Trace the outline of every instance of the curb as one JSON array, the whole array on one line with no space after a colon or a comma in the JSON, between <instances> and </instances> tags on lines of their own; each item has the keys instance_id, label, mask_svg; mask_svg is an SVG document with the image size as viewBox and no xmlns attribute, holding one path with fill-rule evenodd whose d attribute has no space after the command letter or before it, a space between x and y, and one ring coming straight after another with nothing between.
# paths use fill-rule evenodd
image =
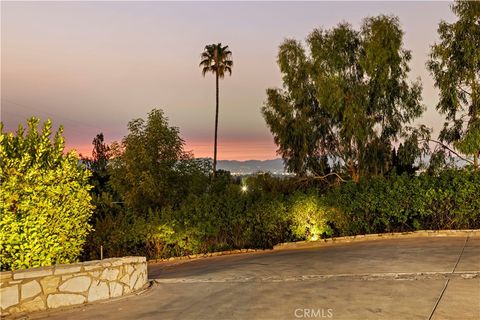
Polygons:
<instances>
[{"instance_id":1,"label":"curb","mask_svg":"<svg viewBox=\"0 0 480 320\"><path fill-rule=\"evenodd\" d=\"M423 230L407 232L381 233L339 237L329 238L312 241L304 241L281 243L274 246L272 250L283 250L299 248L311 248L325 246L340 243L349 243L355 241L361 241L378 240L402 238L437 237L451 237L474 236L480 236L480 229L467 229L463 230Z\"/></svg>"},{"instance_id":2,"label":"curb","mask_svg":"<svg viewBox=\"0 0 480 320\"><path fill-rule=\"evenodd\" d=\"M312 241L302 241L281 243L273 246L273 249L240 249L206 253L195 254L186 256L174 257L148 260L148 263L173 262L194 260L211 257L222 256L237 254L259 252L267 252L285 250L307 248L312 248L342 243L349 243L355 241L360 241L379 240L401 238L434 237L449 237L476 236L480 236L480 229L464 229L462 230L424 230L405 232L383 233L348 236L328 238Z\"/></svg>"},{"instance_id":3,"label":"curb","mask_svg":"<svg viewBox=\"0 0 480 320\"><path fill-rule=\"evenodd\" d=\"M237 249L233 250L221 251L216 252L204 253L195 254L186 256L173 257L161 259L153 259L146 261L149 263L170 262L183 261L194 260L204 258L212 257L229 255L247 253L261 252L268 251L272 251L272 249Z\"/></svg>"}]
</instances>

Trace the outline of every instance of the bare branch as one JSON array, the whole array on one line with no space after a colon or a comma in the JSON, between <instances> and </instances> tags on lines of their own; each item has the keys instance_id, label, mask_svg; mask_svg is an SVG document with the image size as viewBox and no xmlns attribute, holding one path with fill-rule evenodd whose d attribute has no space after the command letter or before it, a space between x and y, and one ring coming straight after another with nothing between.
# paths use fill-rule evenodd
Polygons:
<instances>
[{"instance_id":1,"label":"bare branch","mask_svg":"<svg viewBox=\"0 0 480 320\"><path fill-rule=\"evenodd\" d=\"M459 85L459 86L456 87L463 92L471 97L472 93L471 95L471 92L469 92L463 88Z\"/></svg>"},{"instance_id":2,"label":"bare branch","mask_svg":"<svg viewBox=\"0 0 480 320\"><path fill-rule=\"evenodd\" d=\"M429 142L433 142L439 145L443 148L448 150L459 158L471 164L475 164L474 163L473 161L462 156L447 145L437 140L431 139L421 139L423 140L419 140L419 142L423 142L424 141Z\"/></svg>"},{"instance_id":3,"label":"bare branch","mask_svg":"<svg viewBox=\"0 0 480 320\"><path fill-rule=\"evenodd\" d=\"M302 178L297 181L302 182L312 180L327 180L327 177L332 176L336 176L339 180L343 182L347 182L351 180L346 180L342 178L339 174L335 172L332 172L322 176L315 176Z\"/></svg>"}]
</instances>

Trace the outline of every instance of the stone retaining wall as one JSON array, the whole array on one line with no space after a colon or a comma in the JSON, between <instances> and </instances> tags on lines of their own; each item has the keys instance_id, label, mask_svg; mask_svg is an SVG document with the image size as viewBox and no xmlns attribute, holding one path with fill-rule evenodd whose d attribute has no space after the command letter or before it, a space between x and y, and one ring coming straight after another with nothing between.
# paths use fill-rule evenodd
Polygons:
<instances>
[{"instance_id":1,"label":"stone retaining wall","mask_svg":"<svg viewBox=\"0 0 480 320\"><path fill-rule=\"evenodd\" d=\"M74 305L121 296L138 290L146 286L148 282L146 257L124 257L70 264L3 272L0 273L0 287L1 315L16 314Z\"/></svg>"}]
</instances>

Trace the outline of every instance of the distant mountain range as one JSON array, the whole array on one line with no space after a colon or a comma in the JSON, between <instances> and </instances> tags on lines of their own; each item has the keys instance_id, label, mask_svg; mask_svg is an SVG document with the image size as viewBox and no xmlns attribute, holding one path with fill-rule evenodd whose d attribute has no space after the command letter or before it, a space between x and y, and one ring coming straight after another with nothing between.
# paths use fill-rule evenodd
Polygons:
<instances>
[{"instance_id":1,"label":"distant mountain range","mask_svg":"<svg viewBox=\"0 0 480 320\"><path fill-rule=\"evenodd\" d=\"M276 159L268 160L249 160L245 161L231 160L217 160L217 169L220 169L229 171L234 175L246 175L255 173L260 172L269 172L275 175L284 175L288 174L285 170L283 161L280 157ZM452 159L457 167L464 167L467 163L456 156ZM428 164L431 156L427 154L427 156L422 157L423 162ZM329 161L330 165L332 165L334 161Z\"/></svg>"},{"instance_id":2,"label":"distant mountain range","mask_svg":"<svg viewBox=\"0 0 480 320\"><path fill-rule=\"evenodd\" d=\"M282 159L278 158L279 159L265 160L249 160L245 161L229 160L217 160L217 169L220 169L230 171L232 174L237 175L250 174L258 172L271 172L272 174L281 175L285 174L284 165Z\"/></svg>"}]
</instances>

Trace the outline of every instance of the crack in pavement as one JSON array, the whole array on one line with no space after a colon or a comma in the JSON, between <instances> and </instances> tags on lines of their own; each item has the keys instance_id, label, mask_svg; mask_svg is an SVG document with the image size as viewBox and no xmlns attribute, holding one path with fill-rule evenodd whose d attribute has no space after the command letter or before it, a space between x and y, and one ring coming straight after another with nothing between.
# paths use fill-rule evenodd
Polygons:
<instances>
[{"instance_id":1,"label":"crack in pavement","mask_svg":"<svg viewBox=\"0 0 480 320\"><path fill-rule=\"evenodd\" d=\"M444 286L428 318L428 320L431 320L448 286L450 279L451 278L447 278ZM464 251L470 236L468 235L466 238L461 251L453 268L450 274L454 274L457 267L459 263Z\"/></svg>"},{"instance_id":2,"label":"crack in pavement","mask_svg":"<svg viewBox=\"0 0 480 320\"><path fill-rule=\"evenodd\" d=\"M476 278L480 278L480 271L465 271L456 273L448 272L428 272L406 273L379 273L357 274L337 274L282 276L264 276L260 277L254 276L232 277L188 278L161 278L153 279L154 282L159 284L176 283L225 283L230 282L234 283L251 282L280 282L303 281L315 281L336 280L359 281L392 280L406 281L423 280L437 280L460 279L467 280Z\"/></svg>"}]
</instances>

